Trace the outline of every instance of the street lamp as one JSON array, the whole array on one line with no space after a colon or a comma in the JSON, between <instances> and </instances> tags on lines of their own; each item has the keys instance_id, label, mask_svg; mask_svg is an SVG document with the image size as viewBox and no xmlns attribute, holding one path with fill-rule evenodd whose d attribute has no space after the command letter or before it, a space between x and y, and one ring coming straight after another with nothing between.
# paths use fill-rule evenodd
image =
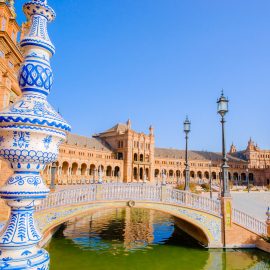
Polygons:
<instances>
[{"instance_id":1,"label":"street lamp","mask_svg":"<svg viewBox=\"0 0 270 270\"><path fill-rule=\"evenodd\" d=\"M246 170L246 178L247 186L248 194L250 191L249 178L248 171L249 173L248 167Z\"/></svg>"},{"instance_id":2,"label":"street lamp","mask_svg":"<svg viewBox=\"0 0 270 270\"><path fill-rule=\"evenodd\" d=\"M187 116L186 119L184 122L184 131L186 135L185 138L186 142L185 155L185 185L184 189L185 191L189 191L190 189L190 170L188 160L188 135L190 131L191 122L189 120Z\"/></svg>"},{"instance_id":3,"label":"street lamp","mask_svg":"<svg viewBox=\"0 0 270 270\"><path fill-rule=\"evenodd\" d=\"M55 162L53 162L51 168L51 177L50 188L51 190L55 190L55 181L56 169L57 167Z\"/></svg>"},{"instance_id":4,"label":"street lamp","mask_svg":"<svg viewBox=\"0 0 270 270\"><path fill-rule=\"evenodd\" d=\"M166 186L166 175L165 170L166 169L162 170L162 181L161 185L164 186Z\"/></svg>"},{"instance_id":5,"label":"street lamp","mask_svg":"<svg viewBox=\"0 0 270 270\"><path fill-rule=\"evenodd\" d=\"M209 178L209 184L210 188L209 186L210 192L210 197L212 200L212 160L210 160L209 165L209 175L210 173Z\"/></svg>"},{"instance_id":6,"label":"street lamp","mask_svg":"<svg viewBox=\"0 0 270 270\"><path fill-rule=\"evenodd\" d=\"M223 90L220 98L218 99L217 104L217 112L221 115L222 133L222 159L223 163L221 167L222 169L222 173L223 187L221 195L223 197L228 197L232 196L230 194L228 179L228 169L229 167L227 163L226 147L225 142L225 116L228 111L228 105L229 101L224 95Z\"/></svg>"},{"instance_id":7,"label":"street lamp","mask_svg":"<svg viewBox=\"0 0 270 270\"><path fill-rule=\"evenodd\" d=\"M102 176L103 178L103 173L102 168L100 165L98 168L98 184L102 184L103 183L103 179Z\"/></svg>"}]
</instances>

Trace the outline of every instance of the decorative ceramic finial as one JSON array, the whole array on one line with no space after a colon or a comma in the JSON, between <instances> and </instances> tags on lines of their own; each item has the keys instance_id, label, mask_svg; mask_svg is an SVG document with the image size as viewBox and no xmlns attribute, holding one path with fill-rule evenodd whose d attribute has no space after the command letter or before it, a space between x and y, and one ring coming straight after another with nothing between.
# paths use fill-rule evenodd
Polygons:
<instances>
[{"instance_id":1,"label":"decorative ceramic finial","mask_svg":"<svg viewBox=\"0 0 270 270\"><path fill-rule=\"evenodd\" d=\"M0 190L0 195L11 208L10 218L5 228L0 234L0 269L29 269L33 270L44 269L49 269L49 254L44 250L39 248L38 243L42 240L42 235L35 223L34 215L35 207L43 199L47 197L49 190L43 182L40 173L48 164L57 160L60 145L65 139L70 127L67 122L63 119L47 101L47 97L50 93L53 81L53 74L49 61L55 50L47 32L47 23L55 19L55 13L52 8L47 5L47 1L41 0L33 0L25 3L23 9L30 22L30 29L22 39L20 44L23 51L24 59L18 75L19 85L22 92L20 99L9 107L0 112L0 156L9 162L14 173Z\"/></svg>"}]
</instances>

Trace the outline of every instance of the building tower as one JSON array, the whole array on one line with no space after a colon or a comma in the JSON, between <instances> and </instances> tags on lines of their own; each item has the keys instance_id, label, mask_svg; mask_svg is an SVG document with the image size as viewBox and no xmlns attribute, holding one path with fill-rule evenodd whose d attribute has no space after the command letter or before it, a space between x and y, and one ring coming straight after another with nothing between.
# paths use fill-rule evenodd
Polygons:
<instances>
[{"instance_id":1,"label":"building tower","mask_svg":"<svg viewBox=\"0 0 270 270\"><path fill-rule=\"evenodd\" d=\"M16 101L18 97L21 93L17 79L17 76L20 65L23 60L23 57L21 53L17 44L17 38L18 32L20 28L15 19L15 15L14 4L8 5L7 1L0 1L0 111ZM0 170L1 174L0 181L0 187L4 182L12 173L12 171L9 167L7 163L0 159ZM8 214L8 210L5 204L1 202L0 206L3 212L5 208L5 213Z\"/></svg>"},{"instance_id":2,"label":"building tower","mask_svg":"<svg viewBox=\"0 0 270 270\"><path fill-rule=\"evenodd\" d=\"M35 224L34 215L35 206L48 195L49 191L41 178L40 173L48 163L56 161L60 144L65 140L66 134L71 128L66 122L52 107L47 101L47 97L50 93L53 75L50 65L50 59L55 51L47 32L47 23L52 21L55 17L55 13L52 8L48 6L46 0L32 0L24 3L23 10L31 24L30 30L21 41L21 46L24 57L19 73L18 80L23 95L16 102L0 112L0 156L9 161L14 173L0 190L0 195L11 209L10 219L0 236L0 269L49 269L49 256L47 251L39 248L38 244L43 237Z\"/></svg>"},{"instance_id":3,"label":"building tower","mask_svg":"<svg viewBox=\"0 0 270 270\"><path fill-rule=\"evenodd\" d=\"M0 1L0 89L1 93L0 98L0 110L15 102L17 98L21 93L17 80L17 76L20 65L23 60L23 57L17 45L17 36L20 28L15 19L15 11L13 5L7 5L7 1Z\"/></svg>"}]
</instances>

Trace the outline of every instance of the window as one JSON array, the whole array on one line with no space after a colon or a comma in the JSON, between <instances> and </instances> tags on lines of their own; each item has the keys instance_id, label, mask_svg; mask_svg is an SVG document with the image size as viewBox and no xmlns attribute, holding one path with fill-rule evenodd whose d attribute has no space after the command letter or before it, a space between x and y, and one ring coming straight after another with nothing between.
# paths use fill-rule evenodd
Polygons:
<instances>
[{"instance_id":1,"label":"window","mask_svg":"<svg viewBox=\"0 0 270 270\"><path fill-rule=\"evenodd\" d=\"M5 31L6 27L7 19L5 18L2 19L1 27L1 31Z\"/></svg>"},{"instance_id":2,"label":"window","mask_svg":"<svg viewBox=\"0 0 270 270\"><path fill-rule=\"evenodd\" d=\"M5 55L3 51L0 51L0 57L3 58L4 58Z\"/></svg>"},{"instance_id":3,"label":"window","mask_svg":"<svg viewBox=\"0 0 270 270\"><path fill-rule=\"evenodd\" d=\"M12 34L12 40L15 41L16 41L16 33L13 29Z\"/></svg>"}]
</instances>

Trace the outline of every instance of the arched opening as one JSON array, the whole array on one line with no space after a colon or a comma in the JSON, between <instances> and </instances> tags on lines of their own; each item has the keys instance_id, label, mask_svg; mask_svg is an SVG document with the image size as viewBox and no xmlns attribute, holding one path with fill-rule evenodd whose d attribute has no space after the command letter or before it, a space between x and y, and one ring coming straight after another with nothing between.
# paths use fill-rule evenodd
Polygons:
<instances>
[{"instance_id":1,"label":"arched opening","mask_svg":"<svg viewBox=\"0 0 270 270\"><path fill-rule=\"evenodd\" d=\"M209 172L207 170L204 174L204 178L208 180L209 180L210 176L209 178Z\"/></svg>"},{"instance_id":2,"label":"arched opening","mask_svg":"<svg viewBox=\"0 0 270 270\"><path fill-rule=\"evenodd\" d=\"M254 174L253 173L249 173L249 181L252 185L254 182Z\"/></svg>"},{"instance_id":3,"label":"arched opening","mask_svg":"<svg viewBox=\"0 0 270 270\"><path fill-rule=\"evenodd\" d=\"M140 180L143 180L143 168L140 168Z\"/></svg>"},{"instance_id":4,"label":"arched opening","mask_svg":"<svg viewBox=\"0 0 270 270\"><path fill-rule=\"evenodd\" d=\"M235 172L233 175L233 181L236 183L238 183L239 177L238 178L238 173Z\"/></svg>"},{"instance_id":5,"label":"arched opening","mask_svg":"<svg viewBox=\"0 0 270 270\"><path fill-rule=\"evenodd\" d=\"M159 170L157 169L155 169L154 176L157 177L159 176Z\"/></svg>"},{"instance_id":6,"label":"arched opening","mask_svg":"<svg viewBox=\"0 0 270 270\"><path fill-rule=\"evenodd\" d=\"M148 180L149 178L149 169L147 168L145 169L146 177Z\"/></svg>"},{"instance_id":7,"label":"arched opening","mask_svg":"<svg viewBox=\"0 0 270 270\"><path fill-rule=\"evenodd\" d=\"M87 167L87 166L84 162L81 166L81 175L84 176L86 175Z\"/></svg>"},{"instance_id":8,"label":"arched opening","mask_svg":"<svg viewBox=\"0 0 270 270\"><path fill-rule=\"evenodd\" d=\"M72 175L76 175L77 173L78 168L78 164L76 163L72 163L71 173Z\"/></svg>"},{"instance_id":9,"label":"arched opening","mask_svg":"<svg viewBox=\"0 0 270 270\"><path fill-rule=\"evenodd\" d=\"M169 170L169 177L172 178L173 178L174 174L173 170Z\"/></svg>"},{"instance_id":10,"label":"arched opening","mask_svg":"<svg viewBox=\"0 0 270 270\"><path fill-rule=\"evenodd\" d=\"M89 173L92 177L94 175L95 171L95 166L96 165L92 164L91 163Z\"/></svg>"},{"instance_id":11,"label":"arched opening","mask_svg":"<svg viewBox=\"0 0 270 270\"><path fill-rule=\"evenodd\" d=\"M119 160L123 160L123 153L122 152L118 152L117 155L117 159Z\"/></svg>"},{"instance_id":12,"label":"arched opening","mask_svg":"<svg viewBox=\"0 0 270 270\"><path fill-rule=\"evenodd\" d=\"M140 162L143 162L144 160L144 155L142 154L140 154Z\"/></svg>"},{"instance_id":13,"label":"arched opening","mask_svg":"<svg viewBox=\"0 0 270 270\"><path fill-rule=\"evenodd\" d=\"M106 175L107 177L111 177L112 175L112 167L111 166L107 166L106 171Z\"/></svg>"},{"instance_id":14,"label":"arched opening","mask_svg":"<svg viewBox=\"0 0 270 270\"><path fill-rule=\"evenodd\" d=\"M214 180L218 179L217 178L216 172L212 172L212 179Z\"/></svg>"},{"instance_id":15,"label":"arched opening","mask_svg":"<svg viewBox=\"0 0 270 270\"><path fill-rule=\"evenodd\" d=\"M197 173L197 177L200 181L202 178L202 173L203 172L199 171Z\"/></svg>"},{"instance_id":16,"label":"arched opening","mask_svg":"<svg viewBox=\"0 0 270 270\"><path fill-rule=\"evenodd\" d=\"M136 152L134 155L134 161L138 161L138 156Z\"/></svg>"},{"instance_id":17,"label":"arched opening","mask_svg":"<svg viewBox=\"0 0 270 270\"><path fill-rule=\"evenodd\" d=\"M138 176L138 171L137 167L134 167L133 172L133 177L136 181Z\"/></svg>"},{"instance_id":18,"label":"arched opening","mask_svg":"<svg viewBox=\"0 0 270 270\"><path fill-rule=\"evenodd\" d=\"M230 171L229 173L228 171L228 177L230 182L232 180L231 175Z\"/></svg>"},{"instance_id":19,"label":"arched opening","mask_svg":"<svg viewBox=\"0 0 270 270\"><path fill-rule=\"evenodd\" d=\"M68 175L68 170L69 166L68 162L64 161L66 162L63 162L62 167L62 175L66 175L64 176Z\"/></svg>"},{"instance_id":20,"label":"arched opening","mask_svg":"<svg viewBox=\"0 0 270 270\"><path fill-rule=\"evenodd\" d=\"M97 226L95 225L102 226L102 221L107 229L109 224L112 224L106 217L110 218L113 220L118 220L117 224L113 223L113 226L109 226L112 231L113 239L119 235L123 239L123 235L125 235L130 238L125 240L129 241L131 240L138 241L143 236L142 240L147 240L145 237L151 237L144 244L151 243L153 239L152 236L155 235L155 228L160 228L160 226L155 226L153 222L157 219L158 224L162 224L162 214L169 217L165 219L164 224L167 227L171 225L170 234L167 233L168 237L181 236L183 232L194 239L184 237L185 241L187 238L190 247L190 241L195 244L193 241L195 238L197 246L199 243L206 247L211 245L213 240L209 240L211 236L209 234L201 224L194 218L187 219L185 215L179 214L173 214L171 210L165 211L161 208L161 209L154 204L151 203L139 208L132 208L120 206L114 208L111 204L109 207L99 206L93 211L89 213L87 210L80 212L80 216L75 217L73 216L63 218L63 222L69 220L69 226L73 228L68 232L70 233L74 232L74 236L77 238L81 226L73 226L77 222L80 224L89 224L90 228L83 227L84 233L91 232L91 228L95 228ZM114 233L113 229L118 223L121 227L116 227L117 232ZM115 211L116 215L111 215L110 211ZM57 220L53 220L51 221L58 225ZM84 219L85 216L89 216L89 220ZM124 211L128 211L127 215L122 212ZM118 221L123 218L123 223ZM102 215L102 211L104 211L105 216ZM151 212L149 214L145 213L149 211ZM158 213L157 217L154 212ZM122 232L130 232L125 234ZM165 236L163 230L163 235Z\"/></svg>"},{"instance_id":21,"label":"arched opening","mask_svg":"<svg viewBox=\"0 0 270 270\"><path fill-rule=\"evenodd\" d=\"M246 174L245 173L241 173L241 181L242 183L246 181Z\"/></svg>"},{"instance_id":22,"label":"arched opening","mask_svg":"<svg viewBox=\"0 0 270 270\"><path fill-rule=\"evenodd\" d=\"M179 178L181 177L180 170L176 170L176 177Z\"/></svg>"},{"instance_id":23,"label":"arched opening","mask_svg":"<svg viewBox=\"0 0 270 270\"><path fill-rule=\"evenodd\" d=\"M120 169L117 165L114 169L114 177L120 177Z\"/></svg>"},{"instance_id":24,"label":"arched opening","mask_svg":"<svg viewBox=\"0 0 270 270\"><path fill-rule=\"evenodd\" d=\"M195 172L193 171L190 172L190 177L194 179L195 175Z\"/></svg>"}]
</instances>

